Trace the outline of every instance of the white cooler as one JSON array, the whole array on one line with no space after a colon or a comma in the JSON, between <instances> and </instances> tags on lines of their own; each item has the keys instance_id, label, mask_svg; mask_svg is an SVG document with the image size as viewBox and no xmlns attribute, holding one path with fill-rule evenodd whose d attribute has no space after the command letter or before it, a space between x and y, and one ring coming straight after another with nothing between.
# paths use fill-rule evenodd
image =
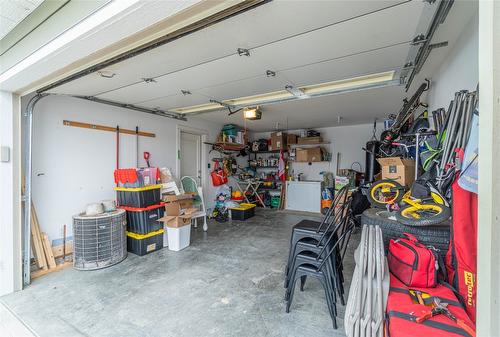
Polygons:
<instances>
[{"instance_id":1,"label":"white cooler","mask_svg":"<svg viewBox=\"0 0 500 337\"><path fill-rule=\"evenodd\" d=\"M169 250L175 251L179 251L189 246L190 242L191 224L177 228L166 226L167 229L168 245Z\"/></svg>"}]
</instances>

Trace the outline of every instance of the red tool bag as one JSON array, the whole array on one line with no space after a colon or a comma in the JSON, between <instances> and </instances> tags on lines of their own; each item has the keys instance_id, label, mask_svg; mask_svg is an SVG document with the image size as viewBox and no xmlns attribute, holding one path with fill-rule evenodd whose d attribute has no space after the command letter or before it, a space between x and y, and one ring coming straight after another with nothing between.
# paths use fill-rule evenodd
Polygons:
<instances>
[{"instance_id":1,"label":"red tool bag","mask_svg":"<svg viewBox=\"0 0 500 337\"><path fill-rule=\"evenodd\" d=\"M416 320L427 313L432 309L431 304L436 296L443 303L448 303L448 308L451 313L464 324L475 331L475 325L469 318L462 305L456 297L452 289L448 288L446 285L440 284L433 288L411 288L407 287L395 277L391 273L390 288L387 305L386 314L385 337L443 337L455 336L474 337L452 320L444 314L439 314L417 324ZM419 304L414 294L419 294L422 300L425 305Z\"/></svg>"},{"instance_id":2,"label":"red tool bag","mask_svg":"<svg viewBox=\"0 0 500 337\"><path fill-rule=\"evenodd\" d=\"M391 239L389 244L387 257L390 271L404 284L411 287L435 287L438 282L438 269L439 271L438 255L436 251L418 242L415 236L408 233L404 233L405 238Z\"/></svg>"},{"instance_id":3,"label":"red tool bag","mask_svg":"<svg viewBox=\"0 0 500 337\"><path fill-rule=\"evenodd\" d=\"M114 172L115 184L119 185L120 186L124 185L128 183L134 184L137 180L138 179L137 172L135 168L131 168L129 169L116 169Z\"/></svg>"},{"instance_id":4,"label":"red tool bag","mask_svg":"<svg viewBox=\"0 0 500 337\"><path fill-rule=\"evenodd\" d=\"M222 168L220 166L218 161L216 161L214 166L214 170L211 172L211 176L212 182L214 186L219 186L227 183L228 179L226 174Z\"/></svg>"},{"instance_id":5,"label":"red tool bag","mask_svg":"<svg viewBox=\"0 0 500 337\"><path fill-rule=\"evenodd\" d=\"M477 194L465 190L458 185L458 172L456 178L452 186L452 197L453 201L452 216L451 238L449 248L446 257L446 264L449 282L457 290L460 295L471 320L476 322L476 304L477 282L477 253L478 201ZM463 150L458 150L458 158L463 159Z\"/></svg>"}]
</instances>

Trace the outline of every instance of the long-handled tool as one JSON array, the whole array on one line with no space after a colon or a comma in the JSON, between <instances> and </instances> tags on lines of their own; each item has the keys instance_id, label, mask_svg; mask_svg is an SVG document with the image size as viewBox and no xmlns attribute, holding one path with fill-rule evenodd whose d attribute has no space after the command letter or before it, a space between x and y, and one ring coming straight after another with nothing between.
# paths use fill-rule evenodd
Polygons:
<instances>
[{"instance_id":1,"label":"long-handled tool","mask_svg":"<svg viewBox=\"0 0 500 337\"><path fill-rule=\"evenodd\" d=\"M145 151L143 154L148 168L150 167L150 161L149 163L150 153Z\"/></svg>"},{"instance_id":2,"label":"long-handled tool","mask_svg":"<svg viewBox=\"0 0 500 337\"><path fill-rule=\"evenodd\" d=\"M135 130L136 134L136 166L138 169L139 165L139 129L137 125Z\"/></svg>"}]
</instances>

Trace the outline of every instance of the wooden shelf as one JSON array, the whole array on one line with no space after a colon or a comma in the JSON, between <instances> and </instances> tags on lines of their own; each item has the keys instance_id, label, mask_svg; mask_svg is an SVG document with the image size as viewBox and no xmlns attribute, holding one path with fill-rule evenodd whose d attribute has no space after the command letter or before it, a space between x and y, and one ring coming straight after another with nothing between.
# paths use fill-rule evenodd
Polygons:
<instances>
[{"instance_id":1,"label":"wooden shelf","mask_svg":"<svg viewBox=\"0 0 500 337\"><path fill-rule=\"evenodd\" d=\"M306 161L288 161L291 163L305 163L309 164L320 163L331 163L331 161L314 161L310 162Z\"/></svg>"},{"instance_id":2,"label":"wooden shelf","mask_svg":"<svg viewBox=\"0 0 500 337\"><path fill-rule=\"evenodd\" d=\"M276 153L280 153L281 150L268 150L266 151L249 151L253 154L263 154ZM284 149L283 150L284 152L288 152L288 150Z\"/></svg>"},{"instance_id":3,"label":"wooden shelf","mask_svg":"<svg viewBox=\"0 0 500 337\"><path fill-rule=\"evenodd\" d=\"M320 142L322 143L306 144L291 144L288 146L292 148L303 147L315 147L325 145L329 145L332 143L328 142Z\"/></svg>"},{"instance_id":4,"label":"wooden shelf","mask_svg":"<svg viewBox=\"0 0 500 337\"><path fill-rule=\"evenodd\" d=\"M245 145L244 144L232 143L217 143L214 145L219 146L224 150L227 151L240 151L244 149L245 147Z\"/></svg>"}]
</instances>

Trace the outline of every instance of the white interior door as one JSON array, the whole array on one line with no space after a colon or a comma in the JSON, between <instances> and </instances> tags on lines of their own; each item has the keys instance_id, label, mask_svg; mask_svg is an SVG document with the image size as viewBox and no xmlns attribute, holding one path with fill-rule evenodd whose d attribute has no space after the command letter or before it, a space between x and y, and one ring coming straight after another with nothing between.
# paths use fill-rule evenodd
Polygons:
<instances>
[{"instance_id":1,"label":"white interior door","mask_svg":"<svg viewBox=\"0 0 500 337\"><path fill-rule=\"evenodd\" d=\"M189 176L194 177L197 181L199 186L201 186L201 136L199 135L181 131L180 142L180 177Z\"/></svg>"}]
</instances>

